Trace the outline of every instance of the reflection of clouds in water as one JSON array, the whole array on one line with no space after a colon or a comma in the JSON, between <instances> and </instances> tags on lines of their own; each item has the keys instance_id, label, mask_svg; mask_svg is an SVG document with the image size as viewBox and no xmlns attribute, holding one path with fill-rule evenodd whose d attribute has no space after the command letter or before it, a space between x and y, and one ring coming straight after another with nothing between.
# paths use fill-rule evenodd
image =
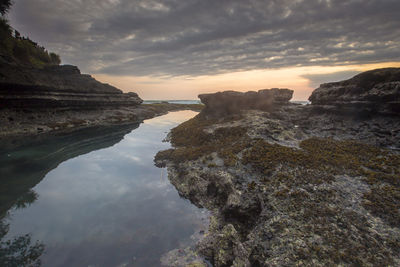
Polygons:
<instances>
[{"instance_id":1,"label":"reflection of clouds in water","mask_svg":"<svg viewBox=\"0 0 400 267\"><path fill-rule=\"evenodd\" d=\"M150 145L159 145L159 141L161 140L149 140L145 138L139 138L134 135L129 135L125 137L123 141L124 149L128 148L143 147Z\"/></svg>"},{"instance_id":2,"label":"reflection of clouds in water","mask_svg":"<svg viewBox=\"0 0 400 267\"><path fill-rule=\"evenodd\" d=\"M151 189L155 189L155 188L159 189L156 193L162 196L165 196L172 191L176 192L174 191L177 190L173 187L171 185L168 179L163 179L161 175L159 180L156 180L150 181L144 185L146 188Z\"/></svg>"},{"instance_id":3,"label":"reflection of clouds in water","mask_svg":"<svg viewBox=\"0 0 400 267\"><path fill-rule=\"evenodd\" d=\"M138 157L130 155L125 155L127 154L123 155L128 158L137 163L141 163L143 161Z\"/></svg>"},{"instance_id":4,"label":"reflection of clouds in water","mask_svg":"<svg viewBox=\"0 0 400 267\"><path fill-rule=\"evenodd\" d=\"M86 170L92 172L101 172L103 170L101 166L98 163L92 162L88 163L86 166Z\"/></svg>"},{"instance_id":5,"label":"reflection of clouds in water","mask_svg":"<svg viewBox=\"0 0 400 267\"><path fill-rule=\"evenodd\" d=\"M126 136L124 140L109 148L95 151L64 162L48 173L41 183L34 188L41 197L28 209L12 212L13 222L9 233L16 235L20 232L32 232L35 239L43 240L47 248L45 258L48 265L60 265L60 253L67 259L96 259L105 258L109 259L109 255L122 255L125 260L133 255L140 257L141 253L158 253L157 250L166 248L171 249L175 248L179 239L188 237L194 232L193 223L197 209L186 200L180 198L178 193L168 180L166 170L154 167L153 157L158 151L169 147L169 143L160 143L167 131L178 123L165 125L147 123ZM175 112L162 117L170 121L180 113ZM180 115L182 121L189 118ZM92 261L92 265L102 265ZM187 114L196 114L193 112L183 112Z\"/></svg>"},{"instance_id":6,"label":"reflection of clouds in water","mask_svg":"<svg viewBox=\"0 0 400 267\"><path fill-rule=\"evenodd\" d=\"M171 112L164 116L154 118L149 120L144 120L144 124L156 126L174 125L180 123L193 117L199 113L189 110L185 110L183 111L175 112Z\"/></svg>"}]
</instances>

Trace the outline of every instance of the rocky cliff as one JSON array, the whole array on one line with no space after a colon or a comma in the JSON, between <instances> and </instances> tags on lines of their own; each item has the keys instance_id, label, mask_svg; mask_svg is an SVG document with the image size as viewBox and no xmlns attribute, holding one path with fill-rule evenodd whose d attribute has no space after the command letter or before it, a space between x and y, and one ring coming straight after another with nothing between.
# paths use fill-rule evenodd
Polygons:
<instances>
[{"instance_id":1,"label":"rocky cliff","mask_svg":"<svg viewBox=\"0 0 400 267\"><path fill-rule=\"evenodd\" d=\"M313 105L326 106L334 106L354 110L390 114L400 114L400 68L384 68L382 69L377 69L361 73L348 80L337 82L323 84L313 92L309 99Z\"/></svg>"},{"instance_id":2,"label":"rocky cliff","mask_svg":"<svg viewBox=\"0 0 400 267\"><path fill-rule=\"evenodd\" d=\"M30 65L17 63L0 57L0 138L7 138L17 135L29 135L54 131L60 132L71 131L75 129L96 126L103 126L134 123L175 110L189 109L198 110L204 105L155 104L151 105L141 105L142 101L136 93L124 93L120 90L110 85L97 81L89 75L80 73L78 67L67 65L47 65L40 68Z\"/></svg>"},{"instance_id":3,"label":"rocky cliff","mask_svg":"<svg viewBox=\"0 0 400 267\"><path fill-rule=\"evenodd\" d=\"M55 65L51 65L41 68L37 68L30 66L13 64L0 61L0 108L32 108L39 109L56 108L69 110L76 109L101 109L109 107L136 106L143 102L136 93L129 93L125 94L120 90L110 85L101 83L97 81L89 75L81 74L79 69L75 66L65 65L61 66Z\"/></svg>"}]
</instances>

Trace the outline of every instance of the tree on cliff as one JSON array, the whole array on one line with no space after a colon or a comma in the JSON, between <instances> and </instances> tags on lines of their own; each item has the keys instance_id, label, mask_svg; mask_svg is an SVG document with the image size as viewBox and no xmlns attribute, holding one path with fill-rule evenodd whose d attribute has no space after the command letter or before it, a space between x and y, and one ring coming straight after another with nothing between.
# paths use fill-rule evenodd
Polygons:
<instances>
[{"instance_id":1,"label":"tree on cliff","mask_svg":"<svg viewBox=\"0 0 400 267\"><path fill-rule=\"evenodd\" d=\"M52 52L48 55L50 55L51 61L52 64L59 65L61 62L60 56L59 55Z\"/></svg>"},{"instance_id":2,"label":"tree on cliff","mask_svg":"<svg viewBox=\"0 0 400 267\"><path fill-rule=\"evenodd\" d=\"M13 4L11 0L0 0L0 14L3 16L8 13L9 10L12 5Z\"/></svg>"},{"instance_id":3,"label":"tree on cliff","mask_svg":"<svg viewBox=\"0 0 400 267\"><path fill-rule=\"evenodd\" d=\"M0 40L0 48L6 44L3 43L9 43L7 39L8 39L12 32L12 29L7 20L4 16L7 14L13 4L11 0L0 0L0 36L2 40Z\"/></svg>"},{"instance_id":4,"label":"tree on cliff","mask_svg":"<svg viewBox=\"0 0 400 267\"><path fill-rule=\"evenodd\" d=\"M61 62L59 55L54 53L50 53L43 47L26 37L21 36L17 30L13 30L5 16L8 12L13 4L13 0L0 0L0 54L4 59L22 64L25 64L40 68L47 65L59 65Z\"/></svg>"}]
</instances>

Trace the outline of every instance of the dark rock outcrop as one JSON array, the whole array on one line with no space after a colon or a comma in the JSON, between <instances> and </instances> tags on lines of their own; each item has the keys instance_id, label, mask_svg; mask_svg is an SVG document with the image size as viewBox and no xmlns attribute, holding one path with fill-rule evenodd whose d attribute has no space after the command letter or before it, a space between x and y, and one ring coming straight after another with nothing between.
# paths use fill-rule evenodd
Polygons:
<instances>
[{"instance_id":1,"label":"dark rock outcrop","mask_svg":"<svg viewBox=\"0 0 400 267\"><path fill-rule=\"evenodd\" d=\"M5 62L1 62L0 67L0 108L58 108L70 110L75 109L96 109L108 107L137 106L143 102L136 93L122 93L122 91L110 85L99 82L89 75L81 74L77 67L68 65L58 66L47 66L41 69L23 65L19 65Z\"/></svg>"},{"instance_id":2,"label":"dark rock outcrop","mask_svg":"<svg viewBox=\"0 0 400 267\"><path fill-rule=\"evenodd\" d=\"M163 103L164 104L141 105L142 101L136 93L124 93L120 90L110 85L99 82L87 74L82 74L76 66L66 65L49 65L39 68L29 65L23 65L0 57L0 139L10 136L21 135L34 135L49 132L69 132L81 128L137 123L142 121L171 111L187 109L197 110L201 109L203 105L183 105Z\"/></svg>"},{"instance_id":3,"label":"dark rock outcrop","mask_svg":"<svg viewBox=\"0 0 400 267\"><path fill-rule=\"evenodd\" d=\"M313 105L326 106L332 106L339 107L353 111L368 111L372 113L395 114L400 114L400 68L385 68L381 69L377 69L361 73L348 80L337 82L323 84L313 92L309 99Z\"/></svg>"},{"instance_id":4,"label":"dark rock outcrop","mask_svg":"<svg viewBox=\"0 0 400 267\"><path fill-rule=\"evenodd\" d=\"M245 93L233 91L227 91L210 94L202 94L198 96L205 105L204 113L216 115L225 115L237 113L242 110L251 109L269 110L276 106L284 104L288 104L293 94L293 90L273 88L274 89L264 89L257 92L251 91Z\"/></svg>"}]
</instances>

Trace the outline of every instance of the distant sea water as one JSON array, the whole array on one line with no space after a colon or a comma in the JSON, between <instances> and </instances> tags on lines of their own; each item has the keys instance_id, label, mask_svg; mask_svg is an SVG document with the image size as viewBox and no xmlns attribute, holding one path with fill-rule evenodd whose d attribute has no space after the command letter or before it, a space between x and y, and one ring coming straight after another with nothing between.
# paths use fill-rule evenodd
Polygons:
<instances>
[{"instance_id":1,"label":"distant sea water","mask_svg":"<svg viewBox=\"0 0 400 267\"><path fill-rule=\"evenodd\" d=\"M310 104L311 102L307 100L303 101L295 101L291 100L290 102L292 103L304 105Z\"/></svg>"},{"instance_id":2,"label":"distant sea water","mask_svg":"<svg viewBox=\"0 0 400 267\"><path fill-rule=\"evenodd\" d=\"M143 104L152 104L156 103L167 102L173 104L199 104L202 102L199 100L145 100L144 99ZM306 100L304 101L289 101L296 104L306 105L311 103L311 102Z\"/></svg>"},{"instance_id":3,"label":"distant sea water","mask_svg":"<svg viewBox=\"0 0 400 267\"><path fill-rule=\"evenodd\" d=\"M145 100L144 99L143 104L153 104L157 103L166 102L173 104L199 104L201 103L200 100Z\"/></svg>"}]
</instances>

